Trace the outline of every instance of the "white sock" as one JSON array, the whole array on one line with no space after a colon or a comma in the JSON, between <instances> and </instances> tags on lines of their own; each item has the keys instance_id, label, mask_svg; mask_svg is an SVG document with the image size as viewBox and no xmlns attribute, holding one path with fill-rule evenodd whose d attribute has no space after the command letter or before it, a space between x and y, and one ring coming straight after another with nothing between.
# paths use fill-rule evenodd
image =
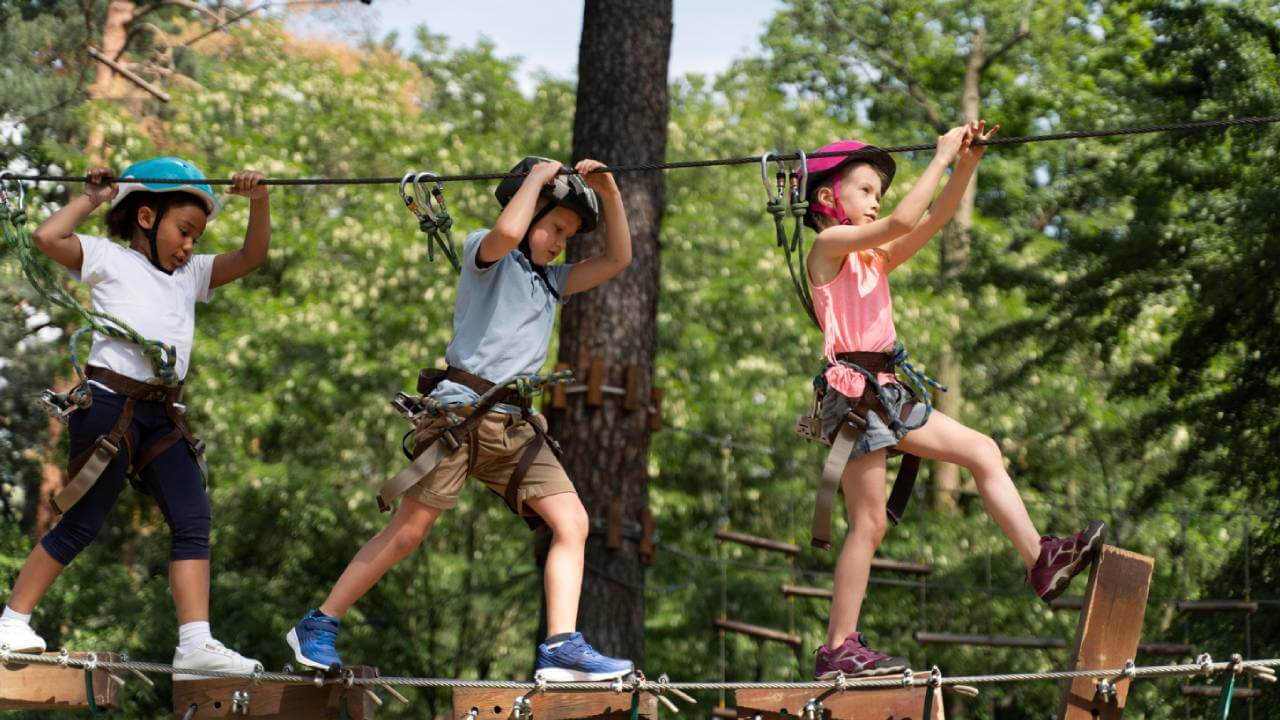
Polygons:
<instances>
[{"instance_id":1,"label":"white sock","mask_svg":"<svg viewBox=\"0 0 1280 720\"><path fill-rule=\"evenodd\" d=\"M33 614L18 612L7 606L5 606L3 613L0 619L15 621L24 624L29 625Z\"/></svg>"},{"instance_id":2,"label":"white sock","mask_svg":"<svg viewBox=\"0 0 1280 720\"><path fill-rule=\"evenodd\" d=\"M209 621L196 621L183 624L179 626L179 650L184 653L193 651L203 646L205 642L212 639Z\"/></svg>"}]
</instances>

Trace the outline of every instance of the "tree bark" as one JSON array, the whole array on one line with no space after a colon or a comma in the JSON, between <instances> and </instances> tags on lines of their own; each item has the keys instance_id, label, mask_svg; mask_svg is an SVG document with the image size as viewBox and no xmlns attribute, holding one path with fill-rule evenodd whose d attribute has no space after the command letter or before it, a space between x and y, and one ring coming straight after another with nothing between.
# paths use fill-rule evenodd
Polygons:
<instances>
[{"instance_id":1,"label":"tree bark","mask_svg":"<svg viewBox=\"0 0 1280 720\"><path fill-rule=\"evenodd\" d=\"M101 50L106 57L119 60L125 47L129 23L134 19L136 7L134 0L110 0L103 29ZM88 96L91 101L113 97L113 89L118 79L115 72L104 63L98 62L95 80L89 89ZM104 161L103 153L105 140L104 133L100 125L91 121L89 136L86 144L85 155L88 162L92 164L98 164Z\"/></svg>"},{"instance_id":2,"label":"tree bark","mask_svg":"<svg viewBox=\"0 0 1280 720\"><path fill-rule=\"evenodd\" d=\"M667 71L672 30L672 0L646 0L626 3L586 0L580 48L577 102L574 122L573 159L594 158L609 164L661 161L665 157L668 115ZM603 286L573 298L563 309L558 356L584 378L593 360L605 362L606 384L625 387L627 366L638 368L644 398L649 397L656 349L656 314L659 283L659 234L664 198L664 177L656 172L622 174L616 178L626 207L633 248L632 264L625 272ZM605 394L603 407L591 407L580 393L570 396L568 409L551 413L552 428L565 449L563 461L592 520L604 521L611 501L621 502L624 526L638 521L641 509L647 507L649 435L645 409L625 410L621 397ZM625 539L620 550L606 550L602 536L591 535L578 627L601 651L644 662L644 574L634 539ZM571 262L600 253L604 234L598 231L570 242L568 255Z\"/></svg>"}]
</instances>

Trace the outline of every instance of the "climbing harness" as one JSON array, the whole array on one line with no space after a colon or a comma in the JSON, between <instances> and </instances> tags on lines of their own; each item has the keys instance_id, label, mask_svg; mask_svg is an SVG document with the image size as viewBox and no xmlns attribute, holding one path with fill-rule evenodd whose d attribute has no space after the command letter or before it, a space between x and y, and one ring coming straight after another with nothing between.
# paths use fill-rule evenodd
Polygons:
<instances>
[{"instance_id":1,"label":"climbing harness","mask_svg":"<svg viewBox=\"0 0 1280 720\"><path fill-rule=\"evenodd\" d=\"M142 401L162 402L175 428L170 434L145 447L128 451L132 461L128 474L133 477L162 452L180 439L187 442L200 466L202 476L207 479L207 469L204 459L204 444L190 433L183 418L185 407L180 404L182 385L176 370L176 351L173 346L144 338L122 321L106 313L84 307L58 282L48 259L36 250L25 227L24 197L19 183L19 197L16 209L0 185L0 228L6 248L17 256L26 277L38 294L50 304L77 313L87 324L70 335L69 345L71 364L80 382L65 394L46 388L36 402L53 418L65 424L70 414L92 405L91 380L125 396L125 407L109 434L100 437L88 448L69 463L68 471L70 481L52 500L55 509L62 514L78 501L97 480L123 445L128 446L128 430L136 403ZM90 331L137 344L150 359L160 384L144 383L102 368L80 366L77 348L81 337ZM10 173L0 173L1 180Z\"/></svg>"},{"instance_id":2,"label":"climbing harness","mask_svg":"<svg viewBox=\"0 0 1280 720\"><path fill-rule=\"evenodd\" d=\"M382 485L377 498L379 509L389 512L395 499L432 472L442 462L466 444L474 462L476 446L475 433L486 415L499 404L517 405L520 409L519 417L533 428L535 436L522 452L507 484L504 499L513 512L518 511L518 490L525 476L543 447L548 445L559 458L560 445L546 433L531 410L531 400L545 387L572 383L574 379L571 371L560 371L544 378L536 374L515 376L504 382L493 383L473 374L454 367L443 370L427 368L420 371L417 386L418 397L397 393L390 402L413 426L402 439L402 451L412 463ZM442 403L429 396L443 380L465 385L479 396L471 402ZM446 425L419 441L410 449L404 445L410 437L429 426L442 417ZM525 519L533 528L540 524L536 516Z\"/></svg>"},{"instance_id":3,"label":"climbing harness","mask_svg":"<svg viewBox=\"0 0 1280 720\"><path fill-rule=\"evenodd\" d=\"M444 186L435 174L428 172L409 172L400 180L399 189L400 195L408 210L418 219L419 229L428 235L428 260L434 262L437 246L457 272L461 267L452 236L452 227L453 221L447 210L444 195Z\"/></svg>"},{"instance_id":4,"label":"climbing harness","mask_svg":"<svg viewBox=\"0 0 1280 720\"><path fill-rule=\"evenodd\" d=\"M776 153L766 152L760 158L760 169L762 182L766 195L766 211L773 217L777 246L782 248L793 285L802 307L814 324L820 327L814 309L805 263L804 222L809 206L807 199L808 183L807 159L802 149L798 153L799 160L786 161L775 158ZM772 160L775 166L774 181L770 183L769 164ZM788 216L792 219L793 226L789 237L786 226Z\"/></svg>"},{"instance_id":5,"label":"climbing harness","mask_svg":"<svg viewBox=\"0 0 1280 720\"><path fill-rule=\"evenodd\" d=\"M99 436L91 445L71 460L68 466L68 476L72 479L52 499L53 506L60 513L64 513L85 495L123 447L130 462L126 475L136 480L143 469L177 442L184 440L198 465L202 478L207 486L208 472L205 456L205 444L191 433L184 419L186 407L180 402L184 386L168 387L141 382L104 368L88 366L87 378L94 383L100 384L125 398L124 406L111 429L106 435ZM138 402L161 402L165 413L174 426L173 430L161 437L136 449L131 447L128 432Z\"/></svg>"},{"instance_id":6,"label":"climbing harness","mask_svg":"<svg viewBox=\"0 0 1280 720\"><path fill-rule=\"evenodd\" d=\"M828 389L826 372L832 365L826 363L813 380L814 396L810 413L797 421L796 431L802 438L830 445L817 495L811 527L811 545L824 550L831 547L831 515L843 472L857 443L866 429L868 415L874 411L888 429L910 431L923 426L931 415L930 387L946 392L946 388L907 362L908 355L902 343L896 343L893 351L885 353L865 352L839 353L836 358L838 364L860 373L865 378L864 391L845 415L833 437L827 437L823 431L822 404ZM918 456L891 450L891 454L902 454L902 461L886 506L887 515L894 525L899 523L911 496L920 463ZM911 399L903 403L896 417L887 412L892 403L877 378L880 373L896 374L899 368L905 373ZM909 419L917 404L924 404L924 416L918 423L910 424Z\"/></svg>"}]
</instances>

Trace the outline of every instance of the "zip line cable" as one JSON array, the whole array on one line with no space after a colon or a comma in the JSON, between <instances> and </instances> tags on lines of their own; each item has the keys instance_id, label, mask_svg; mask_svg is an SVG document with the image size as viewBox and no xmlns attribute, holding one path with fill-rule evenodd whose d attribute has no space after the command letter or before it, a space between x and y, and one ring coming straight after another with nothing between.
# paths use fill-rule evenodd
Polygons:
<instances>
[{"instance_id":1,"label":"zip line cable","mask_svg":"<svg viewBox=\"0 0 1280 720\"><path fill-rule=\"evenodd\" d=\"M1210 120L1093 130L1067 131L1050 134L997 138L974 141L974 146L1003 146L1073 139L1081 139L1265 125L1280 122L1280 115L1261 116ZM596 172L618 173L754 164L761 162L760 155L698 160L653 162L614 165ZM342 177L266 178L261 184L270 186L385 185L402 183L403 176L389 177ZM869 152L906 153L936 149L936 142L850 151L830 151L807 154L807 158L854 156ZM428 173L432 182L486 181L525 177L526 173L478 172L474 173L439 175ZM28 175L13 175L10 179L33 182L88 182L88 176L36 174ZM799 153L771 154L769 158L776 161L797 161L803 156ZM175 178L129 178L130 182L149 183L176 183ZM211 185L232 185L231 178L216 178L203 181ZM560 174L568 175L579 174L571 168L564 168Z\"/></svg>"}]
</instances>

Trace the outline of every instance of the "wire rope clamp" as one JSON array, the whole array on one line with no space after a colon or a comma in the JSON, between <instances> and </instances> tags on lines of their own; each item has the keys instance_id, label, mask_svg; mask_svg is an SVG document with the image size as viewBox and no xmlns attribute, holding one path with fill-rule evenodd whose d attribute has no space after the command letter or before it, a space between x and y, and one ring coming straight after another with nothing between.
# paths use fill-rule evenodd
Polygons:
<instances>
[{"instance_id":1,"label":"wire rope clamp","mask_svg":"<svg viewBox=\"0 0 1280 720\"><path fill-rule=\"evenodd\" d=\"M800 716L802 720L823 720L825 712L822 703L816 699L811 699L805 705Z\"/></svg>"},{"instance_id":2,"label":"wire rope clamp","mask_svg":"<svg viewBox=\"0 0 1280 720\"><path fill-rule=\"evenodd\" d=\"M231 702L232 700L232 714L248 715L250 703L250 695L248 691L244 690L237 690L232 693Z\"/></svg>"}]
</instances>

